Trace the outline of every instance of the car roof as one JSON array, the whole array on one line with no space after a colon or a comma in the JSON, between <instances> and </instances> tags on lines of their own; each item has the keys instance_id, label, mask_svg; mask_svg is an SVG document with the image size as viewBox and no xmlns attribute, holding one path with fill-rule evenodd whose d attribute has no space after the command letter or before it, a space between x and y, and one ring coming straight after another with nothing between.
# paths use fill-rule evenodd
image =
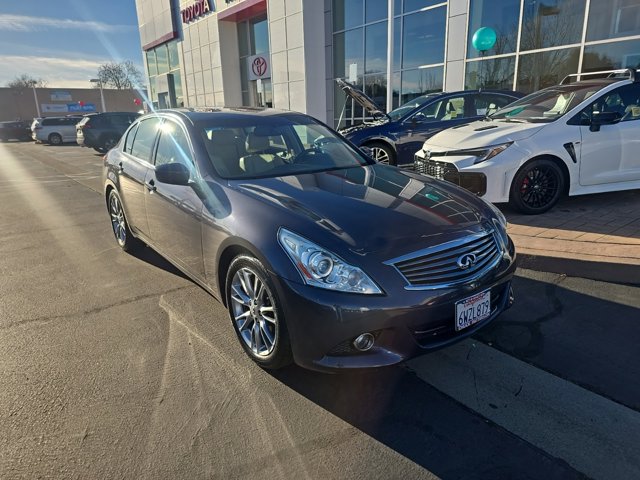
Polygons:
<instances>
[{"instance_id":1,"label":"car roof","mask_svg":"<svg viewBox=\"0 0 640 480\"><path fill-rule=\"evenodd\" d=\"M155 114L174 114L193 123L197 121L218 120L232 119L240 117L270 117L294 115L307 115L302 113L271 108L249 107L203 107L199 108L181 108L157 110L144 116L152 116Z\"/></svg>"}]
</instances>

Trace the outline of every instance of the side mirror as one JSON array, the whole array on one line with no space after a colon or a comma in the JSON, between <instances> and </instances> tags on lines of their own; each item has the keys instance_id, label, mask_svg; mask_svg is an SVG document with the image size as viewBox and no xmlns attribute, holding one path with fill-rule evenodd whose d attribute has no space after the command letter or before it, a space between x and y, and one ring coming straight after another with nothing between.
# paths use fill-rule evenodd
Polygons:
<instances>
[{"instance_id":1,"label":"side mirror","mask_svg":"<svg viewBox=\"0 0 640 480\"><path fill-rule=\"evenodd\" d=\"M599 131L602 125L607 125L616 123L621 119L620 115L616 112L594 112L591 117L590 131L595 132Z\"/></svg>"},{"instance_id":2,"label":"side mirror","mask_svg":"<svg viewBox=\"0 0 640 480\"><path fill-rule=\"evenodd\" d=\"M186 186L190 184L190 173L188 168L183 163L168 163L157 166L155 172L157 180L162 183L174 185Z\"/></svg>"}]
</instances>

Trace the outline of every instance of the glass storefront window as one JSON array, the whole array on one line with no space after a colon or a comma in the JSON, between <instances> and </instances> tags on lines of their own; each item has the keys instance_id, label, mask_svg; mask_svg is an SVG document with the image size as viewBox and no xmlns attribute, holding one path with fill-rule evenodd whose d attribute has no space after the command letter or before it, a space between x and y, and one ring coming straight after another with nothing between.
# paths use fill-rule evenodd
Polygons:
<instances>
[{"instance_id":1,"label":"glass storefront window","mask_svg":"<svg viewBox=\"0 0 640 480\"><path fill-rule=\"evenodd\" d=\"M365 27L365 72L370 73L383 72L386 70L387 56L387 21Z\"/></svg>"},{"instance_id":2,"label":"glass storefront window","mask_svg":"<svg viewBox=\"0 0 640 480\"><path fill-rule=\"evenodd\" d=\"M155 50L147 50L146 55L148 73L149 77L154 76L158 74L157 67L156 59Z\"/></svg>"},{"instance_id":3,"label":"glass storefront window","mask_svg":"<svg viewBox=\"0 0 640 480\"><path fill-rule=\"evenodd\" d=\"M384 109L386 104L387 87L386 74L378 74L376 75L366 75L364 81L364 90L367 95L375 101L378 106Z\"/></svg>"},{"instance_id":4,"label":"glass storefront window","mask_svg":"<svg viewBox=\"0 0 640 480\"><path fill-rule=\"evenodd\" d=\"M402 24L401 17L395 17L394 20L394 35L393 58L393 70L395 71L400 70L401 66L402 48L401 37L402 39L402 30L401 28Z\"/></svg>"},{"instance_id":5,"label":"glass storefront window","mask_svg":"<svg viewBox=\"0 0 640 480\"><path fill-rule=\"evenodd\" d=\"M366 0L365 7L365 22L368 23L387 19L387 14L388 6L386 1L374 0Z\"/></svg>"},{"instance_id":6,"label":"glass storefront window","mask_svg":"<svg viewBox=\"0 0 640 480\"><path fill-rule=\"evenodd\" d=\"M237 25L238 40L239 52L240 57L245 57L250 55L249 39L248 28L248 22L239 22Z\"/></svg>"},{"instance_id":7,"label":"glass storefront window","mask_svg":"<svg viewBox=\"0 0 640 480\"><path fill-rule=\"evenodd\" d=\"M334 35L334 76L337 78L349 78L350 69L354 63L359 78L364 72L364 58L363 29L360 28Z\"/></svg>"},{"instance_id":8,"label":"glass storefront window","mask_svg":"<svg viewBox=\"0 0 640 480\"><path fill-rule=\"evenodd\" d=\"M180 71L174 71L173 74L174 89L176 98L181 97L183 97L182 83L181 78Z\"/></svg>"},{"instance_id":9,"label":"glass storefront window","mask_svg":"<svg viewBox=\"0 0 640 480\"><path fill-rule=\"evenodd\" d=\"M520 50L531 50L579 43L582 37L586 0L559 0L543 2L539 0L525 0L524 5Z\"/></svg>"},{"instance_id":10,"label":"glass storefront window","mask_svg":"<svg viewBox=\"0 0 640 480\"><path fill-rule=\"evenodd\" d=\"M481 56L480 52L473 47L472 42L472 37L477 30L482 27L490 27L496 31L497 35L497 40L495 45L492 49L487 51L485 55L495 55L515 52L516 48L518 32L518 26L520 10L520 0L470 0L469 17L470 19L468 33L467 58L476 58Z\"/></svg>"},{"instance_id":11,"label":"glass storefront window","mask_svg":"<svg viewBox=\"0 0 640 480\"><path fill-rule=\"evenodd\" d=\"M251 36L252 50L251 54L254 55L268 53L269 49L268 27L268 23L266 18L262 19L256 20L251 23Z\"/></svg>"},{"instance_id":12,"label":"glass storefront window","mask_svg":"<svg viewBox=\"0 0 640 480\"><path fill-rule=\"evenodd\" d=\"M434 68L417 69L402 72L401 93L400 104L403 104L419 96L429 93L442 91L443 87L443 67L432 67Z\"/></svg>"},{"instance_id":13,"label":"glass storefront window","mask_svg":"<svg viewBox=\"0 0 640 480\"><path fill-rule=\"evenodd\" d=\"M595 1L591 0L587 29L587 41L600 40L635 35L640 35L640 0L601 0Z\"/></svg>"},{"instance_id":14,"label":"glass storefront window","mask_svg":"<svg viewBox=\"0 0 640 480\"><path fill-rule=\"evenodd\" d=\"M510 57L484 60L479 61L467 62L466 66L465 81L465 89L480 89L478 88L488 89L511 90L513 87L513 82L515 70L515 56Z\"/></svg>"},{"instance_id":15,"label":"glass storefront window","mask_svg":"<svg viewBox=\"0 0 640 480\"><path fill-rule=\"evenodd\" d=\"M576 73L578 68L579 54L580 48L576 48L564 49L521 55L519 59L519 64L516 90L526 93L530 93L546 87L556 85L567 75Z\"/></svg>"},{"instance_id":16,"label":"glass storefront window","mask_svg":"<svg viewBox=\"0 0 640 480\"><path fill-rule=\"evenodd\" d=\"M404 0L404 12L410 12L431 6L446 2L446 0Z\"/></svg>"},{"instance_id":17,"label":"glass storefront window","mask_svg":"<svg viewBox=\"0 0 640 480\"><path fill-rule=\"evenodd\" d=\"M598 45L585 46L582 71L585 72L590 72L626 68L633 68L640 69L640 40L631 40Z\"/></svg>"},{"instance_id":18,"label":"glass storefront window","mask_svg":"<svg viewBox=\"0 0 640 480\"><path fill-rule=\"evenodd\" d=\"M409 68L432 64L442 63L444 60L444 55L446 20L446 7L441 7L404 16L403 35L403 49L402 68Z\"/></svg>"},{"instance_id":19,"label":"glass storefront window","mask_svg":"<svg viewBox=\"0 0 640 480\"><path fill-rule=\"evenodd\" d=\"M364 22L364 0L333 0L333 25L334 31L339 31L362 25Z\"/></svg>"},{"instance_id":20,"label":"glass storefront window","mask_svg":"<svg viewBox=\"0 0 640 480\"><path fill-rule=\"evenodd\" d=\"M176 41L172 41L167 44L168 50L169 67L171 70L179 68L178 45Z\"/></svg>"},{"instance_id":21,"label":"glass storefront window","mask_svg":"<svg viewBox=\"0 0 640 480\"><path fill-rule=\"evenodd\" d=\"M169 72L169 62L168 55L167 46L163 44L155 48L156 54L156 58L157 64L158 74L165 74Z\"/></svg>"}]
</instances>

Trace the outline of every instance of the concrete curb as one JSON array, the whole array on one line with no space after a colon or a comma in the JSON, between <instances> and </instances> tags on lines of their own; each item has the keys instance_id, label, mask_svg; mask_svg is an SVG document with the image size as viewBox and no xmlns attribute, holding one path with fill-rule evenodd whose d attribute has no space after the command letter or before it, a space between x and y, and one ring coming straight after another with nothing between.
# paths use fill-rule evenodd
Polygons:
<instances>
[{"instance_id":1,"label":"concrete curb","mask_svg":"<svg viewBox=\"0 0 640 480\"><path fill-rule=\"evenodd\" d=\"M586 259L568 258L563 258L546 255L535 254L520 250L518 250L518 266L521 268L567 275L573 277L577 277L606 282L631 285L636 286L640 286L640 265L615 263L599 261L591 261Z\"/></svg>"}]
</instances>

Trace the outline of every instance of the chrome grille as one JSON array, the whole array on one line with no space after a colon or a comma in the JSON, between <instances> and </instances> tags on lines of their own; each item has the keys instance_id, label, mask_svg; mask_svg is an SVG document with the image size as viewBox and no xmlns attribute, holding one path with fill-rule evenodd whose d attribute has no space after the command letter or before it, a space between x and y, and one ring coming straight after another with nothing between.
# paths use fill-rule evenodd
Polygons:
<instances>
[{"instance_id":1,"label":"chrome grille","mask_svg":"<svg viewBox=\"0 0 640 480\"><path fill-rule=\"evenodd\" d=\"M435 161L430 159L429 160L416 156L414 160L415 171L418 173L431 176L440 179L447 179L446 176L458 174L457 168L452 163Z\"/></svg>"},{"instance_id":2,"label":"chrome grille","mask_svg":"<svg viewBox=\"0 0 640 480\"><path fill-rule=\"evenodd\" d=\"M493 231L464 238L459 241L450 242L387 262L395 267L403 276L411 287L422 288L439 288L466 282L476 278L495 265L502 255ZM474 254L476 262L463 270L458 264L458 260L468 254Z\"/></svg>"}]
</instances>

